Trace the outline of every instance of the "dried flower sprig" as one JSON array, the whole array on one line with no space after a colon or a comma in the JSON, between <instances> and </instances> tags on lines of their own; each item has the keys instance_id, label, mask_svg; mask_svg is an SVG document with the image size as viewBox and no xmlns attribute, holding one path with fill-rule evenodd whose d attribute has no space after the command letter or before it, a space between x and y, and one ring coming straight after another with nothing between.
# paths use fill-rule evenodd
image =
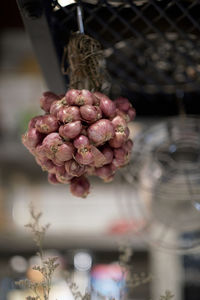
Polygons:
<instances>
[{"instance_id":1,"label":"dried flower sprig","mask_svg":"<svg viewBox=\"0 0 200 300\"><path fill-rule=\"evenodd\" d=\"M69 272L67 271L68 272L64 272L64 274L63 274L67 284L75 300L91 300L92 295L91 292L86 291L84 294L81 293L77 284L73 281L72 282L72 277L71 277Z\"/></svg>"},{"instance_id":2,"label":"dried flower sprig","mask_svg":"<svg viewBox=\"0 0 200 300\"><path fill-rule=\"evenodd\" d=\"M42 226L40 222L42 216L41 212L36 212L32 205L30 208L31 222L24 226L31 230L34 240L39 250L37 254L41 260L41 266L37 265L31 269L36 270L42 274L43 278L42 282L33 282L28 279L18 281L16 284L22 287L30 289L33 293L33 296L27 296L25 300L49 300L49 296L50 292L52 277L55 270L58 266L57 257L52 257L45 259L43 251L43 244L47 229L49 228L49 224ZM138 274L133 272L133 266L131 266L130 261L133 254L132 248L128 246L124 246L119 248L121 253L120 253L118 262L121 267L123 272L126 279L126 286L132 289L142 284L148 283L152 279L152 275L145 275L145 273ZM83 294L80 292L78 287L75 283L70 280L69 274L66 275L68 285L75 300L91 300L92 296L92 292L87 292L87 291ZM167 289L164 294L160 296L160 300L171 300L175 296ZM98 293L99 298L103 300L105 297ZM121 294L123 297L123 290ZM115 300L114 298L109 300Z\"/></svg>"},{"instance_id":3,"label":"dried flower sprig","mask_svg":"<svg viewBox=\"0 0 200 300\"><path fill-rule=\"evenodd\" d=\"M174 295L170 292L172 291L166 290L164 295L162 295L160 296L160 300L170 300L174 298Z\"/></svg>"},{"instance_id":4,"label":"dried flower sprig","mask_svg":"<svg viewBox=\"0 0 200 300\"><path fill-rule=\"evenodd\" d=\"M127 266L130 262L130 260L133 254L133 249L131 247L122 245L122 246L119 247L119 253L120 251L119 258L119 263L121 266L126 268Z\"/></svg>"},{"instance_id":5,"label":"dried flower sprig","mask_svg":"<svg viewBox=\"0 0 200 300\"><path fill-rule=\"evenodd\" d=\"M35 300L40 299L38 297L28 296L25 298L28 300Z\"/></svg>"},{"instance_id":6,"label":"dried flower sprig","mask_svg":"<svg viewBox=\"0 0 200 300\"><path fill-rule=\"evenodd\" d=\"M79 288L76 283L72 282L70 284L69 282L69 287L73 296L75 300L91 300L91 293L89 292L85 292L83 295L79 290Z\"/></svg>"},{"instance_id":7,"label":"dried flower sprig","mask_svg":"<svg viewBox=\"0 0 200 300\"><path fill-rule=\"evenodd\" d=\"M133 251L131 247L127 246L123 246L119 248L121 253L120 252L119 259L119 263L122 268L124 274L126 279L126 285L127 287L132 289L141 285L149 282L152 280L152 276L151 274L147 275L143 272L139 274L135 273L134 274L133 268L134 270L134 266L130 264L130 261L133 254Z\"/></svg>"},{"instance_id":8,"label":"dried flower sprig","mask_svg":"<svg viewBox=\"0 0 200 300\"><path fill-rule=\"evenodd\" d=\"M36 270L42 274L43 278L42 282L33 282L28 279L18 281L16 284L22 287L30 289L33 292L34 296L30 296L26 297L26 300L48 300L50 292L51 286L52 277L55 270L58 266L57 257L50 257L46 259L44 258L43 245L44 240L46 232L50 225L48 224L41 226L40 221L42 216L42 212L36 212L33 206L31 204L30 208L31 222L24 226L29 228L33 236L33 240L34 240L39 250L37 254L41 260L41 266L37 265L31 269Z\"/></svg>"},{"instance_id":9,"label":"dried flower sprig","mask_svg":"<svg viewBox=\"0 0 200 300\"><path fill-rule=\"evenodd\" d=\"M43 244L46 233L46 232L50 226L50 224L47 224L43 226L40 224L41 216L42 218L42 213L40 212L36 212L34 207L31 204L30 206L30 210L31 222L25 225L26 229L27 228L31 231L33 238L34 241L39 250L38 254L42 260L43 256Z\"/></svg>"}]
</instances>

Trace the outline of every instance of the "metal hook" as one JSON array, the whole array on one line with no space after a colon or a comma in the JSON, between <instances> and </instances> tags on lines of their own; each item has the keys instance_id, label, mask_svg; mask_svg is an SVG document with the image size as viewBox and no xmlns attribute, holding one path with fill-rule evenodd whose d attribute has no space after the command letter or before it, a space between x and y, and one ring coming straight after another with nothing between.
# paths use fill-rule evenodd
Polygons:
<instances>
[{"instance_id":1,"label":"metal hook","mask_svg":"<svg viewBox=\"0 0 200 300\"><path fill-rule=\"evenodd\" d=\"M80 5L77 5L77 17L79 32L82 34L84 34L84 27L83 23L82 10Z\"/></svg>"}]
</instances>

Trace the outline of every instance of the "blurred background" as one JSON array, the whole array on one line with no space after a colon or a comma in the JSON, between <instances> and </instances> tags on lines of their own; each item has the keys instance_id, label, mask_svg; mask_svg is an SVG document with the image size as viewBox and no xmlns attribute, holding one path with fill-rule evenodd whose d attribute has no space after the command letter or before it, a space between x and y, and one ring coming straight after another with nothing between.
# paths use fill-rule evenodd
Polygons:
<instances>
[{"instance_id":1,"label":"blurred background","mask_svg":"<svg viewBox=\"0 0 200 300\"><path fill-rule=\"evenodd\" d=\"M87 199L79 199L72 196L66 186L49 186L46 175L35 162L32 156L21 143L21 136L25 131L30 118L41 113L39 106L39 98L43 92L50 89L54 92L61 93L67 89L68 78L61 74L60 66L64 47L68 41L70 32L77 30L76 13L76 6L73 1L18 1L18 7L16 1L2 2L0 24L0 167L0 300L12 300L25 299L27 292L15 285L15 281L27 277L39 281L38 274L31 274L31 266L38 262L35 256L37 249L29 232L24 227L30 220L30 203L43 213L42 224L51 223L45 241L46 255L55 255L59 257L60 266L54 277L51 299L74 299L61 273L68 271L73 277L82 292L93 287L94 291L104 293L104 297L120 297L121 283L127 298L137 300L158 299L166 290L170 290L177 300L198 300L200 292L200 237L199 144L200 124L198 119L200 111L199 100L200 45L198 40L200 32L200 1L158 1L82 1L86 32L99 40L103 46L112 86L109 94L114 97L120 94L129 98L138 112L136 120L130 124L131 137L135 142L135 148L130 166L120 172L112 183L106 184L96 178L92 179L92 190ZM133 253L130 260L134 275L152 277L146 283L132 289L124 286L123 279L117 284L115 278L120 271L116 266L119 259L121 246L130 248ZM94 299L98 298L97 292L93 294ZM186 170L190 180L185 174Z\"/></svg>"}]
</instances>

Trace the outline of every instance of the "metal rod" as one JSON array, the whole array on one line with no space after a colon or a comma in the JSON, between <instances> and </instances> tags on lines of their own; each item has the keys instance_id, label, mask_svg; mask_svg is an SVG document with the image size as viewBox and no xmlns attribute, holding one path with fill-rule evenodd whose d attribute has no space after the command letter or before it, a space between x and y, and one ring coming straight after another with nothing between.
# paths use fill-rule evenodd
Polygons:
<instances>
[{"instance_id":1,"label":"metal rod","mask_svg":"<svg viewBox=\"0 0 200 300\"><path fill-rule=\"evenodd\" d=\"M186 114L183 99L184 101L184 91L182 90L177 89L176 92L176 98L178 109L178 113L179 111L180 116L185 116Z\"/></svg>"},{"instance_id":2,"label":"metal rod","mask_svg":"<svg viewBox=\"0 0 200 300\"><path fill-rule=\"evenodd\" d=\"M81 6L77 5L77 17L79 32L82 34L84 34L84 28L82 15L82 11Z\"/></svg>"}]
</instances>

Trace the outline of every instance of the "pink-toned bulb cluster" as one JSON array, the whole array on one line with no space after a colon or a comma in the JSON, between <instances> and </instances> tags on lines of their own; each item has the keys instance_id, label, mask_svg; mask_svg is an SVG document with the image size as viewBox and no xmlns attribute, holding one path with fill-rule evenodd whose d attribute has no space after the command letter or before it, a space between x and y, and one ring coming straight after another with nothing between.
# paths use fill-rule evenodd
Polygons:
<instances>
[{"instance_id":1,"label":"pink-toned bulb cluster","mask_svg":"<svg viewBox=\"0 0 200 300\"><path fill-rule=\"evenodd\" d=\"M58 96L51 92L45 92L40 100L40 105L46 114L32 118L29 123L27 132L22 137L23 143L35 157L37 163L41 166L43 170L48 172L48 179L50 183L55 184L61 183L66 184L70 184L70 189L72 194L79 197L85 197L89 194L90 184L87 177L91 175L95 175L107 182L112 180L117 169L122 167L129 162L131 151L133 144L129 137L129 131L127 123L134 119L135 115L135 110L127 99L121 97L113 101L109 99L106 95L96 92L92 93L87 90L79 90L71 89L64 95Z\"/></svg>"}]
</instances>

